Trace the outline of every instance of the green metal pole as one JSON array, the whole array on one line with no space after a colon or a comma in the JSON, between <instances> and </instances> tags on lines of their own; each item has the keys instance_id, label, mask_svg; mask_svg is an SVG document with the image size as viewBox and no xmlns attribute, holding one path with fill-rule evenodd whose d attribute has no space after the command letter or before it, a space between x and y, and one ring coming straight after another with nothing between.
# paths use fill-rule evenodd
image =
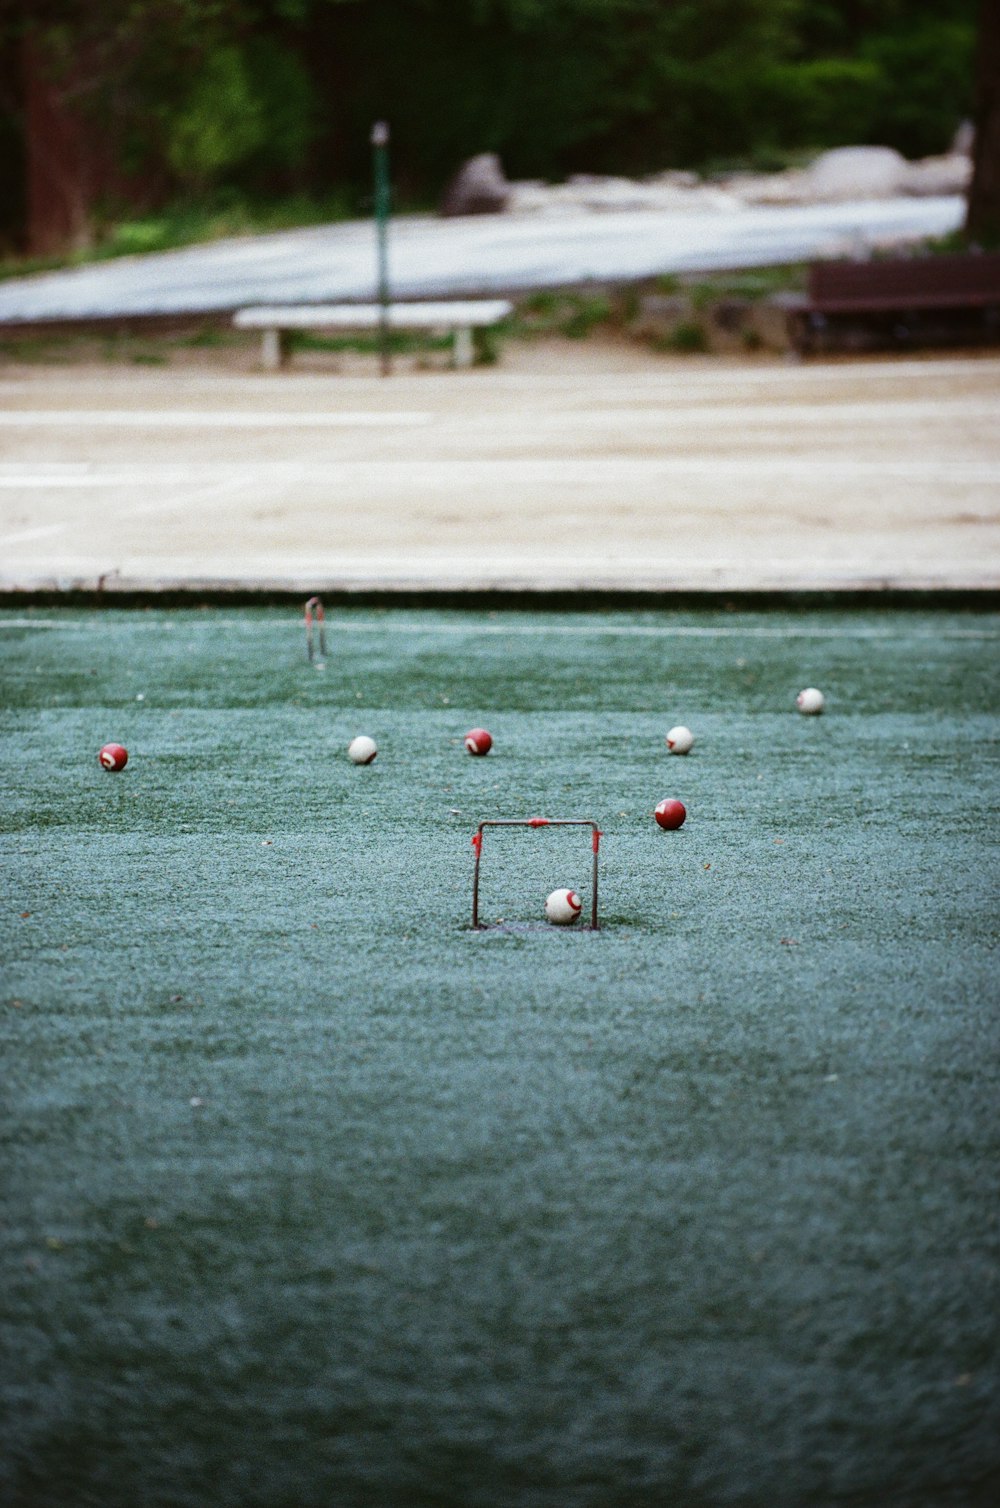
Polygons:
<instances>
[{"instance_id":1,"label":"green metal pole","mask_svg":"<svg viewBox=\"0 0 1000 1508\"><path fill-rule=\"evenodd\" d=\"M380 308L380 362L382 376L388 376L391 368L389 309L388 235L391 194L388 161L389 128L387 123L379 121L373 126L371 136L373 151L374 185L374 201L378 255L378 296Z\"/></svg>"}]
</instances>

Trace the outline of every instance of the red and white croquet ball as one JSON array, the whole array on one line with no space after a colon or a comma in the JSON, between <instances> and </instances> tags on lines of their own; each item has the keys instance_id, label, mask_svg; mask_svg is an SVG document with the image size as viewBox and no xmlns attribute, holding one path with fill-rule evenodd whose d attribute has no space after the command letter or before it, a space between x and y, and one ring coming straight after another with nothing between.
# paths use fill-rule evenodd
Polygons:
<instances>
[{"instance_id":1,"label":"red and white croquet ball","mask_svg":"<svg viewBox=\"0 0 1000 1508\"><path fill-rule=\"evenodd\" d=\"M813 716L821 714L825 707L825 698L822 692L814 687L807 687L798 693L796 700L799 711L804 715Z\"/></svg>"},{"instance_id":2,"label":"red and white croquet ball","mask_svg":"<svg viewBox=\"0 0 1000 1508\"><path fill-rule=\"evenodd\" d=\"M581 903L579 895L570 888L559 888L549 894L545 903L545 912L548 922L557 925L570 925L578 919L581 911Z\"/></svg>"},{"instance_id":3,"label":"red and white croquet ball","mask_svg":"<svg viewBox=\"0 0 1000 1508\"><path fill-rule=\"evenodd\" d=\"M352 762L359 765L367 765L373 762L377 755L378 751L375 741L370 736L360 735L352 740L348 747L347 753Z\"/></svg>"},{"instance_id":4,"label":"red and white croquet ball","mask_svg":"<svg viewBox=\"0 0 1000 1508\"><path fill-rule=\"evenodd\" d=\"M679 725L670 729L666 735L666 742L669 752L676 755L687 755L693 746L694 740L693 733L685 726Z\"/></svg>"},{"instance_id":5,"label":"red and white croquet ball","mask_svg":"<svg viewBox=\"0 0 1000 1508\"><path fill-rule=\"evenodd\" d=\"M655 820L660 827L666 830L677 830L682 826L686 818L686 808L679 800L667 798L661 801L656 807L654 811Z\"/></svg>"},{"instance_id":6,"label":"red and white croquet ball","mask_svg":"<svg viewBox=\"0 0 1000 1508\"><path fill-rule=\"evenodd\" d=\"M465 748L470 755L482 756L488 754L492 746L492 737L488 730L481 728L474 728L467 733L464 740Z\"/></svg>"},{"instance_id":7,"label":"red and white croquet ball","mask_svg":"<svg viewBox=\"0 0 1000 1508\"><path fill-rule=\"evenodd\" d=\"M125 768L128 760L128 753L125 747L118 743L111 742L102 746L98 753L98 761L104 770L119 771Z\"/></svg>"}]
</instances>

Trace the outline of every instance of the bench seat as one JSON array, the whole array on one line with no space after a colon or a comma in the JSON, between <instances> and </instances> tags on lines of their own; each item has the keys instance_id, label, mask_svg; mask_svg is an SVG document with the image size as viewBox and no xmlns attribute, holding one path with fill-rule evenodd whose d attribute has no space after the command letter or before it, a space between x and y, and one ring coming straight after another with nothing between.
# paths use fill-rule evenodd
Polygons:
<instances>
[{"instance_id":1,"label":"bench seat","mask_svg":"<svg viewBox=\"0 0 1000 1508\"><path fill-rule=\"evenodd\" d=\"M280 369L286 353L283 335L289 330L375 331L381 328L383 314L382 305L341 303L249 307L238 310L233 317L234 326L241 329L259 329L262 333L262 363L269 370ZM507 300L396 302L387 305L388 327L394 331L426 331L453 335L453 364L457 367L470 366L473 360L472 330L498 324L513 312L513 305Z\"/></svg>"},{"instance_id":2,"label":"bench seat","mask_svg":"<svg viewBox=\"0 0 1000 1508\"><path fill-rule=\"evenodd\" d=\"M927 320L938 316L938 325L947 325L947 316L971 316L976 329L992 330L1000 317L1000 253L965 254L813 263L809 269L807 294L784 299L792 342L800 351L815 348L826 330L867 322L873 330L889 325L906 338L917 333Z\"/></svg>"}]
</instances>

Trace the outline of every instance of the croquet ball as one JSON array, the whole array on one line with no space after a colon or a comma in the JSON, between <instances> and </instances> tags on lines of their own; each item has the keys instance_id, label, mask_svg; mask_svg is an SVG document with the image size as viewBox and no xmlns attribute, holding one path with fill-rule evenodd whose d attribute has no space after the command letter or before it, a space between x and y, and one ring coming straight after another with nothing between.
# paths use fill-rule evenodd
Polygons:
<instances>
[{"instance_id":1,"label":"croquet ball","mask_svg":"<svg viewBox=\"0 0 1000 1508\"><path fill-rule=\"evenodd\" d=\"M545 912L548 922L558 925L569 925L577 920L581 911L581 902L577 893L571 889L559 888L550 893L545 902Z\"/></svg>"},{"instance_id":2,"label":"croquet ball","mask_svg":"<svg viewBox=\"0 0 1000 1508\"><path fill-rule=\"evenodd\" d=\"M467 752L472 755L487 755L492 747L492 737L488 730L481 728L474 728L466 734L464 742Z\"/></svg>"},{"instance_id":3,"label":"croquet ball","mask_svg":"<svg viewBox=\"0 0 1000 1508\"><path fill-rule=\"evenodd\" d=\"M128 753L123 745L116 743L107 743L100 749L97 757L102 768L111 771L121 771L128 762Z\"/></svg>"},{"instance_id":4,"label":"croquet ball","mask_svg":"<svg viewBox=\"0 0 1000 1508\"><path fill-rule=\"evenodd\" d=\"M687 755L693 746L694 740L691 730L681 724L669 730L666 736L666 743L670 753L678 755Z\"/></svg>"},{"instance_id":5,"label":"croquet ball","mask_svg":"<svg viewBox=\"0 0 1000 1508\"><path fill-rule=\"evenodd\" d=\"M806 715L817 715L823 712L825 705L825 699L822 692L816 688L811 687L801 690L796 699L799 711Z\"/></svg>"},{"instance_id":6,"label":"croquet ball","mask_svg":"<svg viewBox=\"0 0 1000 1508\"><path fill-rule=\"evenodd\" d=\"M347 750L349 758L356 764L365 765L372 763L376 757L378 752L377 745L372 738L362 735L353 739L349 745Z\"/></svg>"},{"instance_id":7,"label":"croquet ball","mask_svg":"<svg viewBox=\"0 0 1000 1508\"><path fill-rule=\"evenodd\" d=\"M655 820L660 827L666 830L676 830L682 826L686 817L686 809L681 801L674 799L664 799L656 807L654 811Z\"/></svg>"}]
</instances>

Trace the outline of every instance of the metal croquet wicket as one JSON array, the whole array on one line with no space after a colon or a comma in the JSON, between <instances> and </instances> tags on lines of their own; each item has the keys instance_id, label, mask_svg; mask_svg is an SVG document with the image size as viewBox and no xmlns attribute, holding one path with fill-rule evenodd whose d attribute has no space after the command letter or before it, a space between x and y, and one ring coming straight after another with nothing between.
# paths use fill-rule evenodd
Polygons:
<instances>
[{"instance_id":1,"label":"metal croquet wicket","mask_svg":"<svg viewBox=\"0 0 1000 1508\"><path fill-rule=\"evenodd\" d=\"M541 817L533 817L528 819L488 820L480 823L472 839L472 844L475 854L472 907L472 929L480 929L479 914L479 882L484 830L493 827L521 827L536 828L562 826L577 826L590 827L592 831L592 868L591 929L598 930L598 863L599 845L602 834L596 822L591 819L552 819Z\"/></svg>"},{"instance_id":2,"label":"metal croquet wicket","mask_svg":"<svg viewBox=\"0 0 1000 1508\"><path fill-rule=\"evenodd\" d=\"M310 662L314 661L314 614L318 633L318 641L320 658L325 659L327 654L324 611L321 599L317 595L308 599L305 604L305 626L307 655Z\"/></svg>"}]
</instances>

